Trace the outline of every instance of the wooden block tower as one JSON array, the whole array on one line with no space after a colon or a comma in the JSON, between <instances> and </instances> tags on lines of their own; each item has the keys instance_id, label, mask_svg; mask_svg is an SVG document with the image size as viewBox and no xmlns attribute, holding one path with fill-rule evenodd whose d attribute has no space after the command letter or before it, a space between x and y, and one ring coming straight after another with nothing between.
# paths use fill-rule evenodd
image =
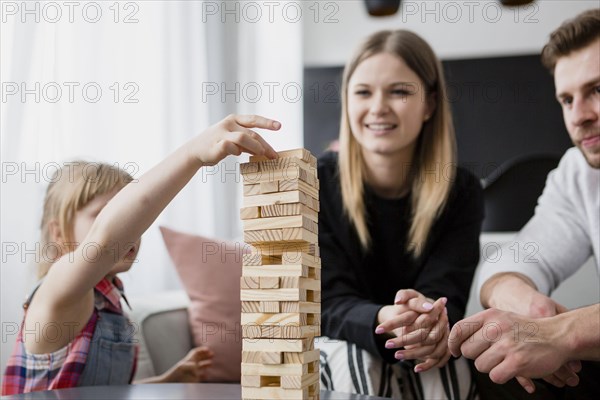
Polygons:
<instances>
[{"instance_id":1,"label":"wooden block tower","mask_svg":"<svg viewBox=\"0 0 600 400\"><path fill-rule=\"evenodd\" d=\"M240 214L243 221L244 241L252 246L252 253L244 255L241 288L242 313L241 317L243 344L241 372L242 400L280 399L319 400L319 350L314 348L314 337L320 335L321 267L318 245L319 182L316 171L316 159L305 149L278 152L279 158L270 160L265 157L250 157L250 161L240 166L244 184L244 201Z\"/></svg>"}]
</instances>

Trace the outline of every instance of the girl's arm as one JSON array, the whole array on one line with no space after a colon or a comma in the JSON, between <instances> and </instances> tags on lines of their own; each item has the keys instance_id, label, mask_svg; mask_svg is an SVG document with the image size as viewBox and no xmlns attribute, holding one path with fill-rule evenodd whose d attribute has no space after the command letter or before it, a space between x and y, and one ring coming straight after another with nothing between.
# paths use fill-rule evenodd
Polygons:
<instances>
[{"instance_id":1,"label":"girl's arm","mask_svg":"<svg viewBox=\"0 0 600 400\"><path fill-rule=\"evenodd\" d=\"M99 214L84 240L74 252L59 259L51 268L44 282L40 287L28 311L26 325L36 323L78 323L81 330L93 310L93 287L108 274L116 263L124 258L132 244L136 242L178 192L182 189L202 166L215 164L229 155L239 155L243 152L275 158L277 153L251 128L278 130L281 123L258 116L232 116L212 126L185 144L141 177L137 182L129 184L118 193ZM80 250L92 247L100 249L99 254L92 258ZM70 341L58 340L64 345Z\"/></svg>"}]
</instances>

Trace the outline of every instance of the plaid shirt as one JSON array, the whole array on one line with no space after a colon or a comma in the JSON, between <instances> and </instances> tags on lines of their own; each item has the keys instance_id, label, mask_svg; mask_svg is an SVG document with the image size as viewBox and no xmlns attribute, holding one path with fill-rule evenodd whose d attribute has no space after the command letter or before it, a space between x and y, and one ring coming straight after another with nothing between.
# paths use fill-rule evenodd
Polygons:
<instances>
[{"instance_id":1,"label":"plaid shirt","mask_svg":"<svg viewBox=\"0 0 600 400\"><path fill-rule=\"evenodd\" d=\"M64 347L52 353L42 354L30 354L25 348L23 340L23 324L19 333L13 353L8 361L2 384L2 395L7 395L37 391L76 387L85 366L88 353L98 319L98 311L103 310L119 314L123 314L120 300L123 296L122 285L119 279L115 277L113 283L105 278L95 286L95 309L90 319L82 331L69 343ZM31 296L24 305L25 309L31 300ZM130 381L135 371L135 362ZM25 332L25 335L33 333Z\"/></svg>"}]
</instances>

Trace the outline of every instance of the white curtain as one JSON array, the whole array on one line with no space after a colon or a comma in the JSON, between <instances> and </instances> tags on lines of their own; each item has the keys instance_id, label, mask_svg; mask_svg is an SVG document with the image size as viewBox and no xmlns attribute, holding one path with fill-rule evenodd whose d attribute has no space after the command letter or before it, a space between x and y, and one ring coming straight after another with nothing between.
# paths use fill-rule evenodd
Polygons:
<instances>
[{"instance_id":1,"label":"white curtain","mask_svg":"<svg viewBox=\"0 0 600 400\"><path fill-rule=\"evenodd\" d=\"M77 158L114 163L139 176L192 136L231 113L260 113L280 120L285 125L281 132L263 135L278 149L302 147L302 100L293 93L302 83L301 22L275 14L276 18L268 19L266 2L250 2L261 10L262 16L259 20L245 2L179 1L78 2L73 6L60 2L2 2L1 61L2 88L1 147L2 164L1 203L2 264L1 269L2 370L13 345L17 327L22 317L20 306L24 295L35 281L33 250L39 239L39 223L44 190L55 167ZM166 225L176 229L218 238L232 239L241 237L239 218L241 195L237 164L244 158L228 158L219 166L201 171L168 207L144 236L138 263L123 277L128 293L134 294L181 288L156 226Z\"/></svg>"}]
</instances>

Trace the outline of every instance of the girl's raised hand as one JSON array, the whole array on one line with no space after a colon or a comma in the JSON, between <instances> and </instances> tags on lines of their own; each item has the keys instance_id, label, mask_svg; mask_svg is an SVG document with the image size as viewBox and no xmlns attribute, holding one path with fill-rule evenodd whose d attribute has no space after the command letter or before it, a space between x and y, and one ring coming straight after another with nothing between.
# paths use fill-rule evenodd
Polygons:
<instances>
[{"instance_id":1,"label":"girl's raised hand","mask_svg":"<svg viewBox=\"0 0 600 400\"><path fill-rule=\"evenodd\" d=\"M277 154L271 146L257 133L250 128L261 128L275 131L280 129L282 123L257 115L229 115L218 123L208 128L195 138L191 143L189 150L192 156L199 161L204 166L211 166L216 164L229 155L239 155L244 152L254 155L264 155L270 158L276 158Z\"/></svg>"}]
</instances>

